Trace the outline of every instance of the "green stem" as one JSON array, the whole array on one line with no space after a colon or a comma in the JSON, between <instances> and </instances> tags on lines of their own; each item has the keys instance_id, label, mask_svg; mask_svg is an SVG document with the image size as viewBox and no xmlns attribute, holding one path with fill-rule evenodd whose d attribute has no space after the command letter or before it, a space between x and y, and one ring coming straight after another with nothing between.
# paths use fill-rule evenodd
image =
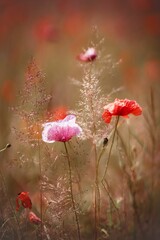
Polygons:
<instances>
[{"instance_id":1,"label":"green stem","mask_svg":"<svg viewBox=\"0 0 160 240\"><path fill-rule=\"evenodd\" d=\"M78 239L81 240L80 229L78 215L76 209L75 203L73 195L72 179L72 175L71 164L70 159L66 143L65 141L64 144L65 149L68 162L69 172L69 183L71 198L73 209L75 216L76 223L77 227L77 231Z\"/></svg>"},{"instance_id":2,"label":"green stem","mask_svg":"<svg viewBox=\"0 0 160 240\"><path fill-rule=\"evenodd\" d=\"M42 240L43 230L43 212L42 199L43 195L42 188L41 180L42 182L42 167L41 163L40 150L40 146L39 137L38 139L38 152L39 166L40 180L40 211L41 225L41 240Z\"/></svg>"},{"instance_id":3,"label":"green stem","mask_svg":"<svg viewBox=\"0 0 160 240\"><path fill-rule=\"evenodd\" d=\"M119 211L110 193L108 189L107 188L109 188L108 183L105 179L104 182L106 183L107 187L106 189L106 187L104 183L102 183L103 186L108 195L110 200L114 207L117 212L119 220L120 223L121 221L121 219Z\"/></svg>"},{"instance_id":4,"label":"green stem","mask_svg":"<svg viewBox=\"0 0 160 240\"><path fill-rule=\"evenodd\" d=\"M150 206L151 212L151 232L153 237L154 237L153 224L154 207L154 184L155 180L154 173L155 163L154 159L155 157L156 141L156 121L155 110L154 93L153 87L151 85L150 90L150 100L151 104L150 108L150 112L152 119L152 124L153 128L151 128L151 131L153 135L152 142L152 152L151 169L151 202ZM153 130L154 127L154 132Z\"/></svg>"},{"instance_id":5,"label":"green stem","mask_svg":"<svg viewBox=\"0 0 160 240\"><path fill-rule=\"evenodd\" d=\"M94 208L95 212L95 240L98 238L98 232L97 230L99 222L100 210L100 196L99 181L99 176L98 178L99 174L98 168L99 166L97 156L97 151L96 144L94 144L95 160L95 201L94 199L95 203L95 210Z\"/></svg>"},{"instance_id":6,"label":"green stem","mask_svg":"<svg viewBox=\"0 0 160 240\"><path fill-rule=\"evenodd\" d=\"M114 130L111 144L108 155L108 159L106 165L104 174L102 178L101 182L103 182L106 175L109 163L110 159L113 146L114 141L117 128L119 120L119 116L117 116L117 120L116 121Z\"/></svg>"},{"instance_id":7,"label":"green stem","mask_svg":"<svg viewBox=\"0 0 160 240\"><path fill-rule=\"evenodd\" d=\"M40 140L38 135L38 154L39 166L40 182L39 191L40 189L40 210L41 226L41 240L42 240L43 230L43 222L42 224L43 220L43 212L42 199L43 195L42 190L42 183L41 185L42 177L42 166L41 162L40 149ZM38 90L37 92L38 88L37 90L37 84L35 84L35 104L36 110L38 109L37 94ZM37 126L36 128L38 129L38 124L35 125ZM36 120L35 118L34 120ZM37 121L35 122L37 123Z\"/></svg>"},{"instance_id":8,"label":"green stem","mask_svg":"<svg viewBox=\"0 0 160 240\"><path fill-rule=\"evenodd\" d=\"M19 230L18 235L18 239L21 239L21 236L23 239L23 234L21 230L19 222L15 212L13 206L9 197L8 194L6 182L1 170L0 171L0 175L2 179L6 195L8 199L10 206L11 209L13 214ZM4 148L0 150L0 152L2 152L6 150L7 148L11 147L11 144L8 143Z\"/></svg>"},{"instance_id":9,"label":"green stem","mask_svg":"<svg viewBox=\"0 0 160 240\"><path fill-rule=\"evenodd\" d=\"M92 127L93 125L93 129L92 142L94 150L95 164L95 183L94 181L95 186L94 207L94 215L95 219L94 232L94 239L97 240L98 236L98 232L97 230L99 222L100 210L100 196L99 181L98 177L99 173L99 167L97 155L97 148L95 143L96 129L96 119L94 106L93 101L94 103L94 99L92 94L90 94L90 105L93 122ZM89 74L88 72L89 78L89 84L92 85L92 80L93 82L92 75L92 71L93 63L91 63L89 70Z\"/></svg>"}]
</instances>

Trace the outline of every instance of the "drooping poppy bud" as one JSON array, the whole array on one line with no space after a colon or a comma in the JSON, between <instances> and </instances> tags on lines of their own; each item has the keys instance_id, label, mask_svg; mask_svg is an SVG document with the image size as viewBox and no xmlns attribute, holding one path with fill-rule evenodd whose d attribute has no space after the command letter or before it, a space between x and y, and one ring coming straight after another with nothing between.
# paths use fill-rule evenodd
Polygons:
<instances>
[{"instance_id":1,"label":"drooping poppy bud","mask_svg":"<svg viewBox=\"0 0 160 240\"><path fill-rule=\"evenodd\" d=\"M29 221L32 223L37 225L41 223L41 219L40 218L36 216L36 214L31 211L29 213Z\"/></svg>"},{"instance_id":2,"label":"drooping poppy bud","mask_svg":"<svg viewBox=\"0 0 160 240\"><path fill-rule=\"evenodd\" d=\"M32 207L32 203L30 198L28 194L30 193L26 192L22 192L20 193L19 193L17 198L16 199L16 210L18 211L20 207L19 200L20 200L22 205L24 208L28 208L31 209Z\"/></svg>"}]
</instances>

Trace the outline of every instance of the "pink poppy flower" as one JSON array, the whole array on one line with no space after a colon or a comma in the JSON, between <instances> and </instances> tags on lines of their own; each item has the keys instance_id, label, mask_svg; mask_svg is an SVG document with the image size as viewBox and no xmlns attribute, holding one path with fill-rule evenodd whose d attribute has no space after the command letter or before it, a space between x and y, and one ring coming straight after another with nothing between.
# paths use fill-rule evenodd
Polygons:
<instances>
[{"instance_id":1,"label":"pink poppy flower","mask_svg":"<svg viewBox=\"0 0 160 240\"><path fill-rule=\"evenodd\" d=\"M52 143L56 141L64 142L68 141L73 137L81 133L82 131L81 127L77 124L75 123L76 117L73 115L68 115L62 120L57 121L53 122L50 122L43 124L44 129L43 130L42 135L42 139L43 141L48 143Z\"/></svg>"},{"instance_id":2,"label":"pink poppy flower","mask_svg":"<svg viewBox=\"0 0 160 240\"><path fill-rule=\"evenodd\" d=\"M104 107L104 111L102 115L103 120L107 123L110 123L112 116L119 116L128 117L129 114L137 115L135 116L141 115L142 111L142 109L137 102L133 100L123 99L118 99L116 98L114 102L109 104L105 106Z\"/></svg>"},{"instance_id":3,"label":"pink poppy flower","mask_svg":"<svg viewBox=\"0 0 160 240\"><path fill-rule=\"evenodd\" d=\"M83 62L90 62L96 59L97 55L96 50L93 48L89 48L85 51L87 52L82 53L77 57L78 59L79 60Z\"/></svg>"},{"instance_id":4,"label":"pink poppy flower","mask_svg":"<svg viewBox=\"0 0 160 240\"><path fill-rule=\"evenodd\" d=\"M32 223L37 225L41 223L41 219L40 218L36 216L36 214L31 211L29 213L29 221Z\"/></svg>"}]
</instances>

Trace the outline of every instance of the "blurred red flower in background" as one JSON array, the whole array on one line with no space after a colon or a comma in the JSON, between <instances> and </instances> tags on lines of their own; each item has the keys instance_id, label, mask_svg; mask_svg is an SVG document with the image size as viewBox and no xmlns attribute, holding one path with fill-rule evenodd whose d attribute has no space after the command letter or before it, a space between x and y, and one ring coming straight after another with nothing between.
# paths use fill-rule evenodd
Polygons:
<instances>
[{"instance_id":1,"label":"blurred red flower in background","mask_svg":"<svg viewBox=\"0 0 160 240\"><path fill-rule=\"evenodd\" d=\"M90 62L96 59L97 55L96 50L93 48L88 48L85 52L80 54L77 56L78 60L79 60L83 62Z\"/></svg>"},{"instance_id":2,"label":"blurred red flower in background","mask_svg":"<svg viewBox=\"0 0 160 240\"><path fill-rule=\"evenodd\" d=\"M41 223L41 219L40 218L36 216L36 214L31 211L29 213L29 221L32 223L37 225Z\"/></svg>"},{"instance_id":3,"label":"blurred red flower in background","mask_svg":"<svg viewBox=\"0 0 160 240\"><path fill-rule=\"evenodd\" d=\"M159 80L160 72L160 61L159 61L156 59L150 59L150 60L146 62L143 69L145 76L145 78L147 78L152 81L157 81Z\"/></svg>"},{"instance_id":4,"label":"blurred red flower in background","mask_svg":"<svg viewBox=\"0 0 160 240\"><path fill-rule=\"evenodd\" d=\"M13 82L9 80L7 80L3 82L0 88L0 97L8 103L10 103L14 101L15 99L15 91Z\"/></svg>"},{"instance_id":5,"label":"blurred red flower in background","mask_svg":"<svg viewBox=\"0 0 160 240\"><path fill-rule=\"evenodd\" d=\"M103 120L107 123L110 123L112 116L119 116L128 117L129 114L137 115L135 116L141 115L142 111L142 109L137 102L133 100L123 99L118 99L116 98L114 102L109 104L105 106L104 107L104 111L102 115Z\"/></svg>"},{"instance_id":6,"label":"blurred red flower in background","mask_svg":"<svg viewBox=\"0 0 160 240\"><path fill-rule=\"evenodd\" d=\"M64 106L59 106L47 112L47 119L50 121L54 121L63 120L67 115L67 111L68 109Z\"/></svg>"},{"instance_id":7,"label":"blurred red flower in background","mask_svg":"<svg viewBox=\"0 0 160 240\"><path fill-rule=\"evenodd\" d=\"M31 209L32 207L32 203L30 198L28 194L30 193L27 192L23 192L19 193L17 198L16 199L16 210L18 211L20 207L19 203L19 199L21 201L22 205L24 208L28 208Z\"/></svg>"},{"instance_id":8,"label":"blurred red flower in background","mask_svg":"<svg viewBox=\"0 0 160 240\"><path fill-rule=\"evenodd\" d=\"M36 25L34 29L34 33L37 39L41 41L53 42L57 40L58 36L58 30L55 26L52 19L46 18L42 19L36 24Z\"/></svg>"}]
</instances>

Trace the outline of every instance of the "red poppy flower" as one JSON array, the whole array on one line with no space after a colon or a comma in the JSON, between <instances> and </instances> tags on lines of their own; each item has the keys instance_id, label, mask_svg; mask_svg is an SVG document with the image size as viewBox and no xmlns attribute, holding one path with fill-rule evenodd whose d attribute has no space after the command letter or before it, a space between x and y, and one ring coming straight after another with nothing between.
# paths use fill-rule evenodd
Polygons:
<instances>
[{"instance_id":1,"label":"red poppy flower","mask_svg":"<svg viewBox=\"0 0 160 240\"><path fill-rule=\"evenodd\" d=\"M41 219L40 218L35 215L37 214L34 214L34 213L30 211L29 214L29 221L34 224L39 225L37 224L41 223Z\"/></svg>"},{"instance_id":2,"label":"red poppy flower","mask_svg":"<svg viewBox=\"0 0 160 240\"><path fill-rule=\"evenodd\" d=\"M58 37L58 30L55 26L53 22L53 19L52 19L48 17L48 18L41 19L36 25L34 31L35 34L38 40L43 41L49 42L53 42L57 41Z\"/></svg>"},{"instance_id":3,"label":"red poppy flower","mask_svg":"<svg viewBox=\"0 0 160 240\"><path fill-rule=\"evenodd\" d=\"M19 199L21 201L22 205L24 208L28 208L31 209L32 207L32 203L30 197L28 196L28 192L22 192L20 193L19 193L17 198L16 199L16 210L18 211L20 207L19 203Z\"/></svg>"},{"instance_id":4,"label":"red poppy flower","mask_svg":"<svg viewBox=\"0 0 160 240\"><path fill-rule=\"evenodd\" d=\"M137 102L133 100L123 99L118 99L116 98L114 102L109 104L105 106L104 107L104 111L102 115L103 120L107 123L110 123L112 116L119 116L128 117L129 114L137 115L135 116L141 115L142 111L142 109Z\"/></svg>"},{"instance_id":5,"label":"red poppy flower","mask_svg":"<svg viewBox=\"0 0 160 240\"><path fill-rule=\"evenodd\" d=\"M90 62L96 59L97 55L96 50L93 48L89 48L83 53L82 53L77 57L78 59L79 60L83 62Z\"/></svg>"},{"instance_id":6,"label":"red poppy flower","mask_svg":"<svg viewBox=\"0 0 160 240\"><path fill-rule=\"evenodd\" d=\"M68 110L67 108L63 106L58 106L60 107L57 107L47 112L47 119L50 121L54 121L63 120L67 115L67 110Z\"/></svg>"}]
</instances>

